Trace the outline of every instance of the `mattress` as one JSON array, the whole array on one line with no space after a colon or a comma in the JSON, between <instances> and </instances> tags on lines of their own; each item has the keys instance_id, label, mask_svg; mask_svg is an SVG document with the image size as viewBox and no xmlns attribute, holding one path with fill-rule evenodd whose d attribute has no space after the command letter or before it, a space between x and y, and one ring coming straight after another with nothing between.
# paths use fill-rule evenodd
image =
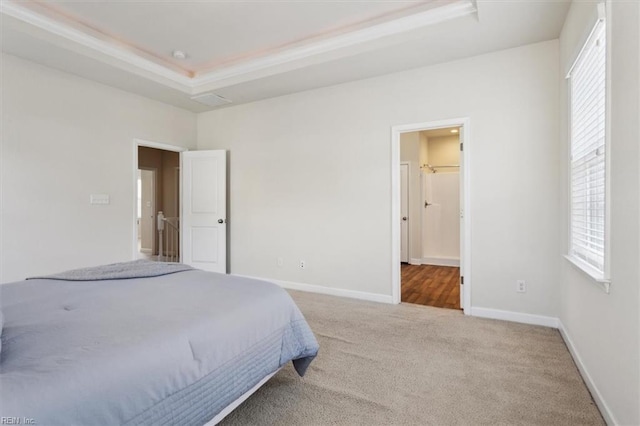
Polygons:
<instances>
[{"instance_id":1,"label":"mattress","mask_svg":"<svg viewBox=\"0 0 640 426\"><path fill-rule=\"evenodd\" d=\"M31 419L38 425L202 425L267 376L291 360L301 376L317 353L318 344L303 316L287 293L273 283L195 270L187 270L148 278L71 281L60 279L35 279L2 285L0 291L4 324L0 365L0 417Z\"/></svg>"}]
</instances>

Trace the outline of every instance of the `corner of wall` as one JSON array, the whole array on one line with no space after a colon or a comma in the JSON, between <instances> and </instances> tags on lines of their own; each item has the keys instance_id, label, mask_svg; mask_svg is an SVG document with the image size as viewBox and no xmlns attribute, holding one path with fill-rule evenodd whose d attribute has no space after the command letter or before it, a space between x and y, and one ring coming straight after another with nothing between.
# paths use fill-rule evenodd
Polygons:
<instances>
[{"instance_id":1,"label":"corner of wall","mask_svg":"<svg viewBox=\"0 0 640 426\"><path fill-rule=\"evenodd\" d=\"M608 425L616 425L620 424L615 418L611 410L605 401L594 380L588 370L584 362L567 329L564 325L561 319L558 319L558 329L579 371L601 414Z\"/></svg>"}]
</instances>

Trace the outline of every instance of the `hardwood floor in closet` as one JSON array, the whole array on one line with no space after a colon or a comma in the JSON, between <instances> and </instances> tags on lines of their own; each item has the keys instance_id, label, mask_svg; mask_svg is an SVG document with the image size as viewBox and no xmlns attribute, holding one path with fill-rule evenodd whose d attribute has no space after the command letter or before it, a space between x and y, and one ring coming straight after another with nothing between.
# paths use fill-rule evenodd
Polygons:
<instances>
[{"instance_id":1,"label":"hardwood floor in closet","mask_svg":"<svg viewBox=\"0 0 640 426\"><path fill-rule=\"evenodd\" d=\"M458 267L451 267L427 265L411 265L402 263L401 268L401 301L404 302L437 307L453 309L461 309L460 304L460 294L459 290L460 275Z\"/></svg>"}]
</instances>

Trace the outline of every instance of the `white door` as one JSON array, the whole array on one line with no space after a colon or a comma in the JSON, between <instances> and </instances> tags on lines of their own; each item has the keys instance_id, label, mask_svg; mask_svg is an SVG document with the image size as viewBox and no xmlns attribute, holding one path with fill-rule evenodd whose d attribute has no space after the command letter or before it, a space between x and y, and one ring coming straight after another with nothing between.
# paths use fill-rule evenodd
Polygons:
<instances>
[{"instance_id":1,"label":"white door","mask_svg":"<svg viewBox=\"0 0 640 426\"><path fill-rule=\"evenodd\" d=\"M409 193L408 182L408 164L400 164L401 200L401 213L400 217L401 221L401 254L400 258L401 262L408 262L409 258L409 243L408 220Z\"/></svg>"},{"instance_id":2,"label":"white door","mask_svg":"<svg viewBox=\"0 0 640 426\"><path fill-rule=\"evenodd\" d=\"M203 270L222 273L226 273L226 151L221 150L213 151L197 151L183 152L181 156L182 168L182 213L181 218L182 262Z\"/></svg>"}]
</instances>

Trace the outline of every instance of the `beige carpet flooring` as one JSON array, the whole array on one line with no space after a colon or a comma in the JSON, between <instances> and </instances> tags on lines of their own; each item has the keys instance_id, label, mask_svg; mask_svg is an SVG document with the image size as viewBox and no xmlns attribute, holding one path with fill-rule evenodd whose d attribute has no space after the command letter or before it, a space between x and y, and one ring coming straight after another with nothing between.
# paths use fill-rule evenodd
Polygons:
<instances>
[{"instance_id":1,"label":"beige carpet flooring","mask_svg":"<svg viewBox=\"0 0 640 426\"><path fill-rule=\"evenodd\" d=\"M222 425L560 425L600 425L604 423L558 331L553 329L494 320L466 317L459 311L407 304L387 305L299 292L290 292L319 339L320 351L304 378L299 378L289 364L223 421Z\"/></svg>"}]
</instances>

